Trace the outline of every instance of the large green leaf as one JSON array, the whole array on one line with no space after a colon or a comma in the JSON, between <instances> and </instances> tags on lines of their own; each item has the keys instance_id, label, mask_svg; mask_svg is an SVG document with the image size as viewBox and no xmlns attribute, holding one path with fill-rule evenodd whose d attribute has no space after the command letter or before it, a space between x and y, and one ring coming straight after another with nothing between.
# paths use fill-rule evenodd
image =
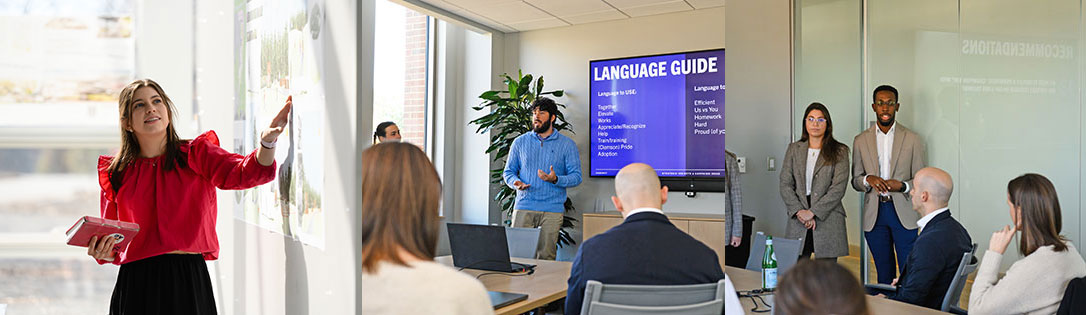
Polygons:
<instances>
[{"instance_id":1,"label":"large green leaf","mask_svg":"<svg viewBox=\"0 0 1086 315\"><path fill-rule=\"evenodd\" d=\"M507 77L505 81L507 85L508 89L508 93L510 94L510 98L514 98L515 99L519 98L519 93L517 93L518 88L519 84L517 80L513 80L512 78L507 76Z\"/></svg>"},{"instance_id":2,"label":"large green leaf","mask_svg":"<svg viewBox=\"0 0 1086 315\"><path fill-rule=\"evenodd\" d=\"M531 83L533 79L533 75L530 74L522 76L519 82L519 86L531 86Z\"/></svg>"},{"instance_id":3,"label":"large green leaf","mask_svg":"<svg viewBox=\"0 0 1086 315\"><path fill-rule=\"evenodd\" d=\"M542 77L540 77L536 82L533 93L534 94L538 96L541 95L544 83L544 81Z\"/></svg>"},{"instance_id":4,"label":"large green leaf","mask_svg":"<svg viewBox=\"0 0 1086 315\"><path fill-rule=\"evenodd\" d=\"M499 91L487 91L482 94L478 97L486 100L493 101L497 101L501 99Z\"/></svg>"},{"instance_id":5,"label":"large green leaf","mask_svg":"<svg viewBox=\"0 0 1086 315\"><path fill-rule=\"evenodd\" d=\"M530 94L529 88L531 87L531 83L533 79L533 75L529 74L522 77L517 86L517 95L522 97L529 102L534 96Z\"/></svg>"}]
</instances>

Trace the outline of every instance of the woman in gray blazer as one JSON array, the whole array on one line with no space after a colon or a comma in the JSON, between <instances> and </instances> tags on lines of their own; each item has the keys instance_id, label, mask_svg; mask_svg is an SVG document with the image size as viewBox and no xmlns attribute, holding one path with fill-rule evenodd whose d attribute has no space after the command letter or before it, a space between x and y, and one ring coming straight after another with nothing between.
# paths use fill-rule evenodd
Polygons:
<instances>
[{"instance_id":1,"label":"woman in gray blazer","mask_svg":"<svg viewBox=\"0 0 1086 315\"><path fill-rule=\"evenodd\" d=\"M849 180L849 150L848 146L834 139L832 133L832 122L828 109L822 104L816 102L809 105L805 111L802 122L802 136L800 140L789 145L782 166L780 177L780 192L787 209L788 220L785 237L789 239L805 238L801 257L808 257L813 253L816 259L834 259L848 255L848 247L845 222L845 211L841 200L845 194Z\"/></svg>"}]
</instances>

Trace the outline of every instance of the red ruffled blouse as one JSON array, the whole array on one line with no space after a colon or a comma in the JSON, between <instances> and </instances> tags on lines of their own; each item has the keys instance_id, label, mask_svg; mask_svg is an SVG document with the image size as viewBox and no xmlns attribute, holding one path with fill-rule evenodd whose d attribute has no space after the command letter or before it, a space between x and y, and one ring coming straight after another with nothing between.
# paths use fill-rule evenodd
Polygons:
<instances>
[{"instance_id":1,"label":"red ruffled blouse","mask_svg":"<svg viewBox=\"0 0 1086 315\"><path fill-rule=\"evenodd\" d=\"M112 263L118 265L174 251L202 253L205 260L215 260L218 256L219 246L216 231L217 209L216 188L236 190L250 188L269 182L275 178L276 163L266 167L258 163L255 150L247 156L231 153L220 147L218 138L214 131L209 131L192 140L181 144L180 150L188 164L186 168L178 167L169 172L164 169L163 156L151 158L137 158L123 170L120 191L115 191L110 181L107 169L114 157L101 155L98 162L98 175L101 188L101 214L103 218L139 223L140 230L125 251L119 252ZM110 263L99 260L100 264Z\"/></svg>"}]
</instances>

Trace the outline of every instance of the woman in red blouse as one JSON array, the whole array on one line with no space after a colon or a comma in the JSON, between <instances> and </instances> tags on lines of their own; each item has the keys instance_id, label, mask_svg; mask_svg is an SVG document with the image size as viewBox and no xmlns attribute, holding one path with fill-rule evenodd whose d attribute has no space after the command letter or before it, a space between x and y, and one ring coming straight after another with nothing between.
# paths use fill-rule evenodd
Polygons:
<instances>
[{"instance_id":1,"label":"woman in red blouse","mask_svg":"<svg viewBox=\"0 0 1086 315\"><path fill-rule=\"evenodd\" d=\"M158 84L150 79L133 81L120 92L119 104L122 145L115 157L101 156L98 163L99 182L101 186L101 213L103 218L139 223L140 229L125 251L115 251L113 238L92 238L87 252L101 264L110 263L121 265L111 301L110 314L217 314L209 275L204 260L217 260L219 248L216 231L216 189L248 189L271 181L275 176L274 148L276 139L286 125L292 104L290 96L272 124L261 133L261 147L246 156L231 153L219 147L217 135L211 130L191 140L180 140L172 123L174 116L173 104Z\"/></svg>"}]
</instances>

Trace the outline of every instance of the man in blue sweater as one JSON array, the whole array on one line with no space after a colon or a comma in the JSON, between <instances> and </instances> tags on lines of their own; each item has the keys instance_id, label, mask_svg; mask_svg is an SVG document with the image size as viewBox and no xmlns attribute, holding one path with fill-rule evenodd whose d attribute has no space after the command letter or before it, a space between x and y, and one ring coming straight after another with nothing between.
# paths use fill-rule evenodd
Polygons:
<instances>
[{"instance_id":1,"label":"man in blue sweater","mask_svg":"<svg viewBox=\"0 0 1086 315\"><path fill-rule=\"evenodd\" d=\"M582 180L578 148L574 141L558 132L554 127L558 113L557 105L552 99L541 97L533 102L530 109L533 114L533 130L514 139L510 149L503 175L505 183L518 191L515 200L512 226L517 227L541 228L540 237L536 255L538 259L554 260L556 256L556 244L564 214L564 204L567 198L566 189L580 184Z\"/></svg>"}]
</instances>

